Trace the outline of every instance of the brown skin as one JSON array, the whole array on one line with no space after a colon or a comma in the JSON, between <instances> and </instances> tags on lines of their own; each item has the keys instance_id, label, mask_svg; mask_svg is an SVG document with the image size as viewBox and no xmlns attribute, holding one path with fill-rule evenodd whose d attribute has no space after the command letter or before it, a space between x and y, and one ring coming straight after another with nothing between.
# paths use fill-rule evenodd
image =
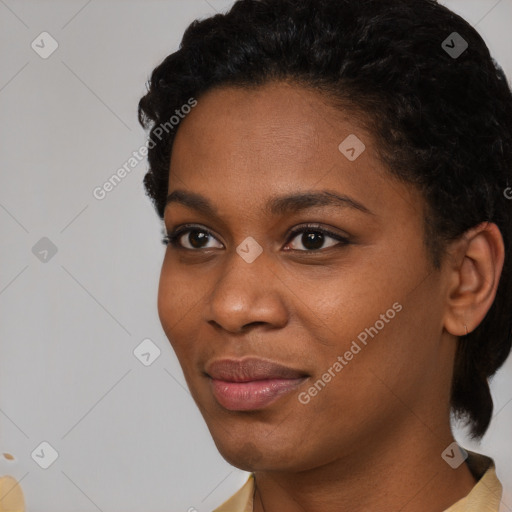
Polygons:
<instances>
[{"instance_id":1,"label":"brown skin","mask_svg":"<svg viewBox=\"0 0 512 512\"><path fill-rule=\"evenodd\" d=\"M170 169L169 192L179 189L202 194L218 208L218 218L207 216L177 203L168 204L164 216L168 232L185 223L199 224L198 231L181 235L183 250L168 246L161 273L158 306L161 322L181 364L186 381L221 454L231 464L256 474L255 511L317 512L378 510L382 512L440 512L469 493L475 482L465 463L454 471L440 456L453 439L449 421L449 394L457 337L476 328L493 302L503 263L503 240L495 224L482 224L451 245L440 271L433 268L423 241L424 200L416 188L396 181L377 158L373 139L351 115L333 107L318 92L279 82L252 89L224 87L207 92L179 127L174 144ZM305 372L311 377L296 391L283 396L264 410L243 412L225 410L213 397L204 365L213 359L259 356ZM265 208L266 201L275 195L324 190L347 195L370 209L371 214L356 209L325 206L273 216ZM299 402L297 393L308 390L350 346L360 332L377 321L397 301L404 308L306 405ZM347 246L328 236L315 247L301 233L289 236L290 229L312 222L350 239ZM365 143L366 149L353 163L340 153L337 145L353 132ZM250 235L264 250L253 263L247 263L235 250ZM197 235L206 229L212 235L205 242Z\"/></svg>"}]
</instances>

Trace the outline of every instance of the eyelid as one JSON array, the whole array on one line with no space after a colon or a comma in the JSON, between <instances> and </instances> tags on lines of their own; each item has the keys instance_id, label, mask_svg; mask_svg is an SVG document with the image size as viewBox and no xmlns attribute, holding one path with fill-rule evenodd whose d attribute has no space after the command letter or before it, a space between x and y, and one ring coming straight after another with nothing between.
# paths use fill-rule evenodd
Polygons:
<instances>
[{"instance_id":1,"label":"eyelid","mask_svg":"<svg viewBox=\"0 0 512 512\"><path fill-rule=\"evenodd\" d=\"M184 233L195 230L200 231L206 232L210 236L221 243L213 233L207 228L201 225L195 224L184 224L174 228L168 232L161 242L167 245L173 245L177 249L187 250L189 251L198 252L200 249L189 249L178 244L177 241Z\"/></svg>"},{"instance_id":2,"label":"eyelid","mask_svg":"<svg viewBox=\"0 0 512 512\"><path fill-rule=\"evenodd\" d=\"M312 250L303 250L291 249L294 251L304 253L319 253L324 252L328 249L342 245L348 245L350 242L349 236L345 236L334 232L317 223L309 223L297 226L290 230L286 235L286 243L288 243L298 234L308 231L315 231L334 239L338 241L338 244L324 249ZM166 245L171 244L177 249L187 250L193 252L197 252L201 249L191 249L184 247L177 243L180 237L184 234L195 229L198 231L203 231L213 238L221 243L213 233L207 228L201 225L193 224L185 224L175 228L169 233L166 235L162 241Z\"/></svg>"},{"instance_id":3,"label":"eyelid","mask_svg":"<svg viewBox=\"0 0 512 512\"><path fill-rule=\"evenodd\" d=\"M306 224L300 225L290 230L287 236L287 240L290 240L291 237L302 232L307 231L316 231L328 236L341 242L349 243L349 235L342 235L322 226L321 224L313 223L308 223ZM308 252L306 251L299 251L302 252ZM313 252L318 252L317 250Z\"/></svg>"}]
</instances>

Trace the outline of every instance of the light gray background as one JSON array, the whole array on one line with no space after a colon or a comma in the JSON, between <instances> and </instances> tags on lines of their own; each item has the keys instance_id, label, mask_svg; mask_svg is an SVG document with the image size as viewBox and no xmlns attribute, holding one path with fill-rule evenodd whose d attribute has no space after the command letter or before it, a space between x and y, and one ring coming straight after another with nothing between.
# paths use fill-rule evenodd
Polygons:
<instances>
[{"instance_id":1,"label":"light gray background","mask_svg":"<svg viewBox=\"0 0 512 512\"><path fill-rule=\"evenodd\" d=\"M178 47L184 29L194 18L209 16L232 5L229 0L105 1L30 1L0 0L0 140L1 156L0 219L2 253L0 271L0 472L21 480L29 512L106 511L211 511L239 488L248 475L222 460L186 387L181 369L160 326L156 306L156 293L164 246L160 244L161 225L141 186L147 163L142 160L104 200L96 200L92 194L145 143L145 136L136 119L136 107L152 68ZM481 445L471 444L459 430L458 439L463 446L493 456L508 494L505 510L512 510L512 363L510 359L494 380L495 418ZM512 77L512 0L453 0L442 2L476 26L508 76ZM60 46L48 59L42 59L30 46L43 30L49 32ZM144 366L132 352L146 337L152 340L162 353L150 366ZM60 454L48 469L42 469L30 455L45 440ZM46 236L57 246L57 253L44 264L32 253L32 246ZM3 451L15 455L14 462L1 457Z\"/></svg>"}]
</instances>

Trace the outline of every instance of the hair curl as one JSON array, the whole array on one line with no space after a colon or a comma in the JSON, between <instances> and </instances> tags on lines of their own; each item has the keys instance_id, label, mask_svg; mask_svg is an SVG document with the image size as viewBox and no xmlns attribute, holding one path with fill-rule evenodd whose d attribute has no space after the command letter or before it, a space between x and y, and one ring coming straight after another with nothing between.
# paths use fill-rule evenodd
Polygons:
<instances>
[{"instance_id":1,"label":"hair curl","mask_svg":"<svg viewBox=\"0 0 512 512\"><path fill-rule=\"evenodd\" d=\"M511 184L512 146L512 94L503 71L493 58L479 33L462 18L433 0L246 0L238 0L227 13L192 22L185 31L179 50L171 54L153 70L146 93L139 103L139 121L149 132L154 145L148 151L149 170L144 178L144 184L159 216L163 218L168 186L170 158L175 132L171 130L165 138L155 137L155 130L169 119L192 96L198 99L202 93L217 86L232 85L249 88L275 80L285 80L323 92L339 105L358 113L376 140L380 158L394 176L417 187L422 192L427 207L424 238L433 266L438 270L446 243L459 237L468 229L484 221L497 223L505 243L505 262L495 300L484 319L474 331L459 339L451 391L451 407L455 417L466 420L473 438L482 438L492 418L493 405L488 380L506 360L512 345L512 276L511 271L512 203L503 193ZM468 43L468 48L457 58L452 58L440 44L455 31Z\"/></svg>"}]
</instances>

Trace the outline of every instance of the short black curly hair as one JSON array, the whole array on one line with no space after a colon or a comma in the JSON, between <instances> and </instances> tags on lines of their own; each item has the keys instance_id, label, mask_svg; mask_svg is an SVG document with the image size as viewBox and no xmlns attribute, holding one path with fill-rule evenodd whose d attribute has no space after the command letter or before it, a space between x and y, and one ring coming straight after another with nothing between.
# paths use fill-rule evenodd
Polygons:
<instances>
[{"instance_id":1,"label":"short black curly hair","mask_svg":"<svg viewBox=\"0 0 512 512\"><path fill-rule=\"evenodd\" d=\"M494 410L488 380L506 360L512 345L512 276L511 272L512 204L505 191L511 191L512 143L512 94L503 70L490 55L488 48L476 30L462 18L433 0L238 0L227 13L195 21L185 31L180 47L153 70L146 93L139 103L139 122L150 131L149 170L144 178L144 184L159 216L163 218L168 186L171 150L176 130L167 130L164 138L158 130L184 104L212 88L228 85L250 88L276 80L287 81L323 92L338 105L358 113L376 140L380 158L394 176L417 187L422 193L427 207L424 238L434 268L438 269L447 243L483 221L496 222L504 238L505 262L495 301L476 330L458 340L451 394L452 414L468 423L473 438L482 438L489 425ZM448 51L463 40L469 45L459 56Z\"/></svg>"}]
</instances>

